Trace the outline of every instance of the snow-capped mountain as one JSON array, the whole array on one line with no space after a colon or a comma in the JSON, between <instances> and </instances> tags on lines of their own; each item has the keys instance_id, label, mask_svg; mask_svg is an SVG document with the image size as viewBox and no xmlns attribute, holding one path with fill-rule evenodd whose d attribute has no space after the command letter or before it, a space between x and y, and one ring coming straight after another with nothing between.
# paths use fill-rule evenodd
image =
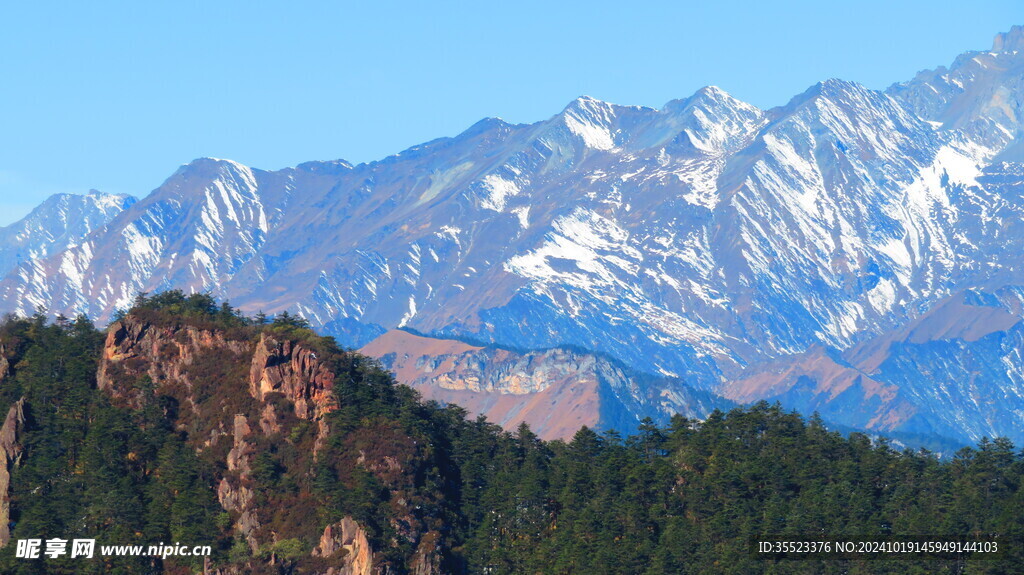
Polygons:
<instances>
[{"instance_id":1,"label":"snow-capped mountain","mask_svg":"<svg viewBox=\"0 0 1024 575\"><path fill-rule=\"evenodd\" d=\"M77 245L91 232L100 228L137 200L131 196L106 194L91 189L87 194L56 194L48 198L21 220L0 228L0 275L5 275L19 264L60 252Z\"/></svg>"},{"instance_id":2,"label":"snow-capped mountain","mask_svg":"<svg viewBox=\"0 0 1024 575\"><path fill-rule=\"evenodd\" d=\"M963 54L949 69L940 68L882 92L837 79L819 83L777 109L760 110L711 87L657 109L614 105L583 96L546 121L521 126L487 118L454 138L441 138L368 165L318 161L270 173L225 160L201 159L183 167L158 188L73 247L19 263L0 283L6 309L25 313L42 303L55 312L84 312L103 320L139 293L172 287L209 291L251 312L297 311L354 347L398 326L434 335L532 349L572 345L609 355L637 370L685 379L692 386L745 399L777 395L785 381L740 388L767 367L794 374L811 349L831 358L901 330L966 289L1012 286L1021 281L1024 205L1021 105L1024 95L1024 28L998 36L992 51ZM964 418L985 419L964 437L1024 430L1022 411L978 411L928 392L926 380L906 375L877 381L900 401L882 403L877 417L853 422L869 429L898 429L898 413L951 411ZM793 405L830 407L837 418L872 394L840 394ZM997 345L989 350L1018 371L1020 360ZM1024 398L1024 388L1012 379L998 392Z\"/></svg>"}]
</instances>

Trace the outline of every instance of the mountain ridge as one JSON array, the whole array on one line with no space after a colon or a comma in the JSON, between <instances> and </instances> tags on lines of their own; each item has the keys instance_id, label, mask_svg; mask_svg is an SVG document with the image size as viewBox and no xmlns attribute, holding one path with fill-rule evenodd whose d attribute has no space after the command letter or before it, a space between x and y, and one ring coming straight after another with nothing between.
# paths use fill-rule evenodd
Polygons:
<instances>
[{"instance_id":1,"label":"mountain ridge","mask_svg":"<svg viewBox=\"0 0 1024 575\"><path fill-rule=\"evenodd\" d=\"M162 186L66 251L22 263L0 282L5 310L26 314L40 304L67 315L83 312L104 322L140 293L176 288L224 297L248 312L297 312L353 348L403 326L440 338L467 338L531 350L573 345L607 355L638 371L676 379L693 389L718 392L773 362L792 360L817 347L846 350L900 330L957 292L995 282L1013 285L1024 272L1019 254L1024 247L1024 167L1012 161L1024 147L1019 119L1024 83L1024 54L1014 50L1022 30L1017 26L995 41L1002 51L967 53L952 63L881 91L837 79L821 81L783 105L763 112L711 86L657 109L578 98L549 119L526 125L485 118L454 137L440 138L370 163L313 162L277 171L255 170L227 160L201 159L180 168ZM918 376L903 370L915 407L935 413L942 401L924 392ZM1021 427L1020 417L1004 413L1002 422L985 421L974 430ZM1024 397L1024 386L1007 383L999 392ZM854 408L849 398L832 406L838 412Z\"/></svg>"}]
</instances>

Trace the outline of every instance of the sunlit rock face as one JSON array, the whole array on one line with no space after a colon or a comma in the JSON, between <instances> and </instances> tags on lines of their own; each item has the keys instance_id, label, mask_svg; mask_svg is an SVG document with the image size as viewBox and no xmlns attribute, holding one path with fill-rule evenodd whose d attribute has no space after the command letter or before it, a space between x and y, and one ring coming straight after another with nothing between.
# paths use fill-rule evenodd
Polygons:
<instances>
[{"instance_id":1,"label":"sunlit rock face","mask_svg":"<svg viewBox=\"0 0 1024 575\"><path fill-rule=\"evenodd\" d=\"M639 373L608 357L578 349L559 348L531 351L519 351L418 335L394 329L362 348L361 352L379 359L384 367L394 373L398 382L411 386L426 399L461 406L473 417L481 415L511 431L524 422L543 439L570 439L582 426L628 433L636 432L643 416L665 425L674 414L702 420L714 409L728 409L734 404L705 391L696 390L676 378Z\"/></svg>"}]
</instances>

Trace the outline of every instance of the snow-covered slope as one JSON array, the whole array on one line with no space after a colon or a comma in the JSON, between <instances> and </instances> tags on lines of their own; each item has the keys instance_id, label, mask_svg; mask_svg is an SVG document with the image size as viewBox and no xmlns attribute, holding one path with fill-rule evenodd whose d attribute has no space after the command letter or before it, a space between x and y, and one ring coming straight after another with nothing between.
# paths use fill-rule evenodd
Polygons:
<instances>
[{"instance_id":1,"label":"snow-covered slope","mask_svg":"<svg viewBox=\"0 0 1024 575\"><path fill-rule=\"evenodd\" d=\"M6 309L25 313L42 303L55 312L86 312L102 320L141 292L177 287L210 291L251 312L297 311L355 347L394 327L527 349L573 345L607 354L637 370L684 379L695 387L757 398L734 387L763 367L801 358L809 350L848 350L898 331L964 288L1019 282L1024 235L1024 171L1019 117L1024 96L1024 31L1016 28L997 38L993 51L963 55L953 64L882 92L839 80L822 81L779 108L762 111L710 86L658 109L620 106L582 96L547 121L522 126L487 118L452 138L441 138L373 163L315 162L275 172L252 169L230 161L202 159L183 167L157 189L82 242L59 253L19 264L0 283ZM892 380L910 409L942 403L915 384ZM1007 384L998 392L1024 398L1024 387ZM1024 426L1021 414L998 412L1014 425ZM857 424L884 429L880 418ZM854 403L835 403L837 413Z\"/></svg>"},{"instance_id":2,"label":"snow-covered slope","mask_svg":"<svg viewBox=\"0 0 1024 575\"><path fill-rule=\"evenodd\" d=\"M0 275L4 275L21 263L63 251L80 243L89 233L100 228L136 201L132 196L105 194L94 189L83 195L69 194L57 194L48 198L21 220L0 228Z\"/></svg>"},{"instance_id":3,"label":"snow-covered slope","mask_svg":"<svg viewBox=\"0 0 1024 575\"><path fill-rule=\"evenodd\" d=\"M906 325L839 352L816 347L797 355L753 367L718 390L726 396L740 402L762 399L778 401L807 412L818 411L826 419L845 426L882 432L940 436L971 444L983 437L1007 436L1017 443L1024 442L1020 416L1024 409L1024 365L1019 358L1024 345L1024 286L992 284L984 288L967 289L949 296Z\"/></svg>"}]
</instances>

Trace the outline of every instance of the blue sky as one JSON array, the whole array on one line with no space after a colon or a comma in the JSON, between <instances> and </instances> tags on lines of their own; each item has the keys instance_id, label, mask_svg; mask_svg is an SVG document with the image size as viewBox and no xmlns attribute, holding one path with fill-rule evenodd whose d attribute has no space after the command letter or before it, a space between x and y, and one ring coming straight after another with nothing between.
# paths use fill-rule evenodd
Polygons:
<instances>
[{"instance_id":1,"label":"blue sky","mask_svg":"<svg viewBox=\"0 0 1024 575\"><path fill-rule=\"evenodd\" d=\"M483 117L498 116L512 122L531 122L550 117L582 93L616 103L655 106L689 95L703 85L715 84L741 99L764 108L779 105L817 81L835 76L881 89L922 69L949 63L959 52L990 47L992 35L1024 22L1024 8L1018 0L984 1L741 2L520 0L516 2L244 2L180 0L176 2L7 2L0 7L0 226L16 220L51 193L99 190L144 196L182 164L201 156L230 158L255 167L276 169L305 161L343 158L353 162L372 161L432 138L456 134Z\"/></svg>"}]
</instances>

